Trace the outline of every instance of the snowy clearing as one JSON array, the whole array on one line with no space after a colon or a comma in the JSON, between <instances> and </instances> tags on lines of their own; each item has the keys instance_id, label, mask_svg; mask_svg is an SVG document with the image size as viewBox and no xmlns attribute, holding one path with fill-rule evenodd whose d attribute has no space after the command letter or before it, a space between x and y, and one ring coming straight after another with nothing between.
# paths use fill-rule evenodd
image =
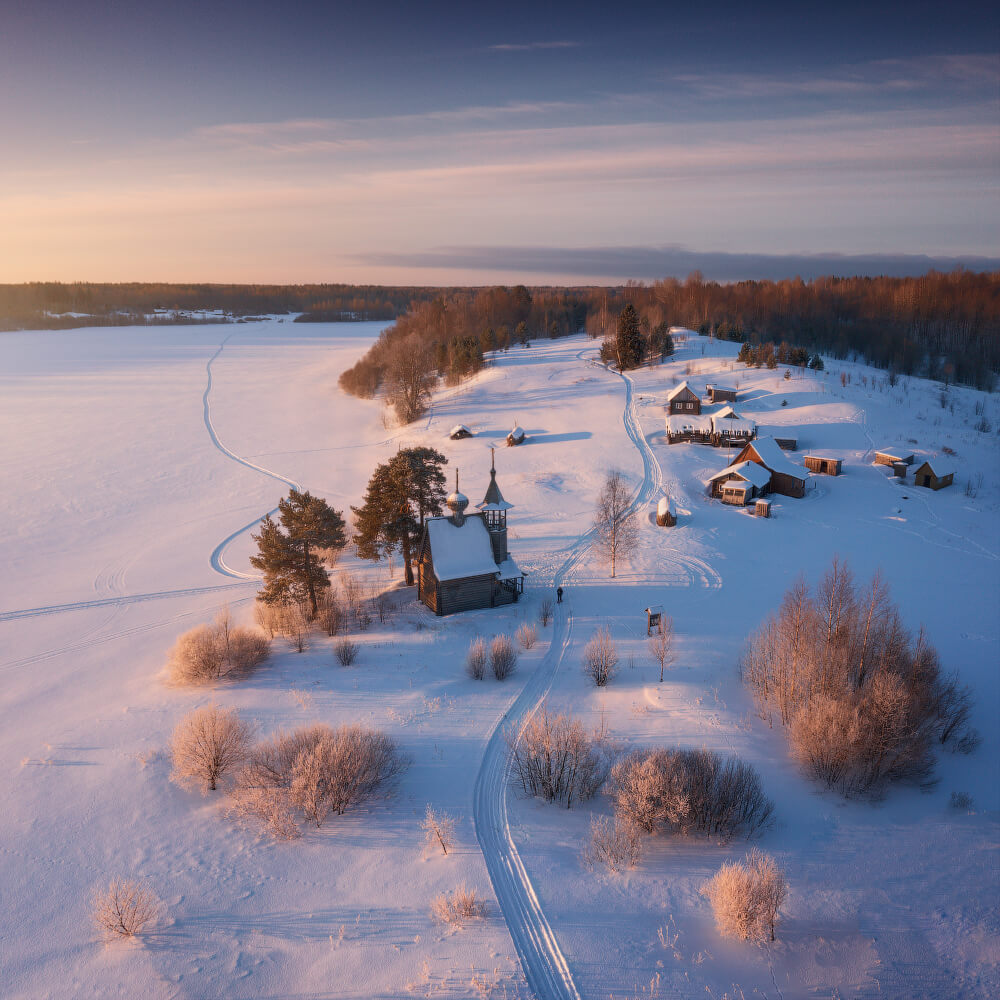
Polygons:
<instances>
[{"instance_id":1,"label":"snowy clearing","mask_svg":"<svg viewBox=\"0 0 1000 1000\"><path fill-rule=\"evenodd\" d=\"M379 404L339 392L336 376L362 354L384 324L278 324L96 329L0 334L0 460L4 469L0 662L4 684L0 760L9 780L0 832L0 934L6 995L20 998L67 995L282 997L496 996L609 997L651 988L662 998L757 991L766 997L986 997L1000 994L998 709L1000 705L1000 455L995 434L975 431L979 403L996 429L1000 412L995 396L903 377L895 387L866 366L828 361L828 372L748 370L735 363L736 346L691 336L670 363L621 376L596 365L597 344L581 336L514 349L467 384L438 392L430 416L407 428L386 427ZM358 635L358 663L339 667L329 638L316 636L301 655L279 639L274 657L251 679L198 690L165 686L161 670L175 637L227 605L249 623L255 584L249 530L296 483L349 514L376 463L411 443L443 450L474 505L488 486L489 447L497 446L497 481L510 504L510 554L528 574L523 601L510 607L435 619L384 565L362 565L345 553L342 566L398 589L393 619ZM743 641L801 572L813 583L837 553L864 579L881 566L909 628L924 623L945 664L975 688L982 745L972 757L942 754L934 791L895 788L878 804L848 803L799 775L781 734L759 719L735 669ZM506 731L520 728L544 699L629 745L702 747L739 755L758 767L778 820L759 842L785 866L791 887L774 944L766 949L719 938L699 886L748 845L647 837L638 867L621 875L588 871L579 860L592 815L612 812L604 796L570 809L520 798L507 786ZM213 702L237 708L265 734L318 721L378 726L413 759L393 796L332 819L294 843L277 843L226 818L218 802L172 784L166 750L172 728L190 709ZM803 500L772 496L771 520L708 498L703 483L736 458L733 449L665 442L664 403L683 379L703 398L706 382L739 388L735 410L769 436L798 438L795 465L808 453L843 458L843 476L811 475ZM137 942L103 945L88 916L92 891L117 873L146 878L166 904L161 921ZM641 548L612 581L589 547L594 500L608 469L620 468L634 486ZM473 637L513 632L560 583L567 600L507 682L468 679L462 659ZM460 931L431 918L431 899L464 883L487 895L490 914ZM609 625L624 667L607 688L595 689L579 668L582 648L598 626ZM662 685L646 644L644 609L659 605L674 619L679 656ZM459 816L457 848L446 857L425 850L420 824L427 804ZM872 464L875 450L898 440L917 456L905 485ZM913 486L913 467L937 458L956 471L954 486L937 492ZM656 508L669 495L677 526L657 528ZM526 432L521 448L502 447L516 420ZM972 796L971 811L948 807L954 791ZM474 436L448 440L457 423Z\"/></svg>"}]
</instances>

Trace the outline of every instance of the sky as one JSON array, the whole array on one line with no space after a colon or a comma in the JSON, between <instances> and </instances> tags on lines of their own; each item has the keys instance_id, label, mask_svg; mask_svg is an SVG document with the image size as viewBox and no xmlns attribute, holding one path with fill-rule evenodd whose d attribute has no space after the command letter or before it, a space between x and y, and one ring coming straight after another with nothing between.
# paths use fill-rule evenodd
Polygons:
<instances>
[{"instance_id":1,"label":"sky","mask_svg":"<svg viewBox=\"0 0 1000 1000\"><path fill-rule=\"evenodd\" d=\"M717 280L831 273L921 273L931 267L1000 268L1000 11L983 2L793 4L475 3L314 3L211 0L0 0L0 283L36 280L386 283L391 284L583 283L682 277L696 269Z\"/></svg>"}]
</instances>

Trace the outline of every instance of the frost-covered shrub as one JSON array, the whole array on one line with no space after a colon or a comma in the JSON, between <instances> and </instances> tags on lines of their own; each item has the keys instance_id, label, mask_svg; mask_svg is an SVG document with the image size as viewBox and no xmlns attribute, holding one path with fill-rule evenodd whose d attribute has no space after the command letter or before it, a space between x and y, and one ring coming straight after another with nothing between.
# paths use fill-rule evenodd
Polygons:
<instances>
[{"instance_id":1,"label":"frost-covered shrub","mask_svg":"<svg viewBox=\"0 0 1000 1000\"><path fill-rule=\"evenodd\" d=\"M160 900L152 889L137 880L119 876L112 879L107 888L96 892L92 904L92 916L96 924L106 937L133 937L140 934L146 926L155 920L161 908Z\"/></svg>"},{"instance_id":2,"label":"frost-covered shrub","mask_svg":"<svg viewBox=\"0 0 1000 1000\"><path fill-rule=\"evenodd\" d=\"M443 922L460 925L472 919L481 919L486 917L488 913L488 908L485 900L479 897L475 889L468 889L462 884L449 894L441 894L434 898L431 905L431 911L434 917Z\"/></svg>"},{"instance_id":3,"label":"frost-covered shrub","mask_svg":"<svg viewBox=\"0 0 1000 1000\"><path fill-rule=\"evenodd\" d=\"M482 680L485 676L487 660L487 649L483 639L476 637L470 645L466 655L466 671L473 679Z\"/></svg>"},{"instance_id":4,"label":"frost-covered shrub","mask_svg":"<svg viewBox=\"0 0 1000 1000\"><path fill-rule=\"evenodd\" d=\"M754 848L743 861L724 864L712 879L702 887L701 893L709 899L718 929L723 935L758 942L775 939L775 928L778 912L787 894L787 884L784 874L772 857Z\"/></svg>"},{"instance_id":5,"label":"frost-covered shrub","mask_svg":"<svg viewBox=\"0 0 1000 1000\"><path fill-rule=\"evenodd\" d=\"M514 733L508 736L511 758L511 774L527 795L542 797L548 801L562 801L569 809L576 801L592 798L604 783L618 750L618 746L600 734L588 733L578 719L569 716L550 714L544 706L529 720L519 738Z\"/></svg>"},{"instance_id":6,"label":"frost-covered shrub","mask_svg":"<svg viewBox=\"0 0 1000 1000\"><path fill-rule=\"evenodd\" d=\"M219 613L212 625L201 625L181 635L170 652L168 665L170 678L174 683L189 684L211 683L223 678L245 676L267 658L270 646L267 637L259 631L234 626L227 609Z\"/></svg>"},{"instance_id":7,"label":"frost-covered shrub","mask_svg":"<svg viewBox=\"0 0 1000 1000\"><path fill-rule=\"evenodd\" d=\"M251 750L254 726L240 719L235 709L221 709L214 705L197 709L182 720L175 729L171 741L171 752L174 778L181 783L196 783L208 790L215 790L220 779L243 763Z\"/></svg>"},{"instance_id":8,"label":"frost-covered shrub","mask_svg":"<svg viewBox=\"0 0 1000 1000\"><path fill-rule=\"evenodd\" d=\"M522 623L516 631L516 638L523 649L529 650L534 646L537 640L537 628L532 624Z\"/></svg>"},{"instance_id":9,"label":"frost-covered shrub","mask_svg":"<svg viewBox=\"0 0 1000 1000\"><path fill-rule=\"evenodd\" d=\"M705 750L657 749L634 752L616 763L611 771L609 785L618 817L649 833L695 833L727 839L737 835L751 837L770 822L774 807L763 791L758 774L752 766L734 757L724 758L714 752Z\"/></svg>"},{"instance_id":10,"label":"frost-covered shrub","mask_svg":"<svg viewBox=\"0 0 1000 1000\"><path fill-rule=\"evenodd\" d=\"M584 849L582 857L585 865L592 870L602 864L616 873L635 866L640 857L641 843L640 831L635 825L619 817L596 817L591 820L590 840Z\"/></svg>"},{"instance_id":11,"label":"frost-covered shrub","mask_svg":"<svg viewBox=\"0 0 1000 1000\"><path fill-rule=\"evenodd\" d=\"M342 666L350 666L355 662L359 654L359 645L350 639L343 639L336 644L335 649L335 654L338 661Z\"/></svg>"},{"instance_id":12,"label":"frost-covered shrub","mask_svg":"<svg viewBox=\"0 0 1000 1000\"><path fill-rule=\"evenodd\" d=\"M422 825L425 832L426 845L430 848L439 848L446 856L455 839L455 818L446 812L434 810L428 803Z\"/></svg>"},{"instance_id":13,"label":"frost-covered shrub","mask_svg":"<svg viewBox=\"0 0 1000 1000\"><path fill-rule=\"evenodd\" d=\"M540 602L539 611L539 622L543 627L547 627L552 619L553 609L553 603L551 598L545 598Z\"/></svg>"},{"instance_id":14,"label":"frost-covered shrub","mask_svg":"<svg viewBox=\"0 0 1000 1000\"><path fill-rule=\"evenodd\" d=\"M517 664L518 654L509 636L505 635L498 635L493 638L490 645L489 658L490 667L497 680L505 680L514 670Z\"/></svg>"},{"instance_id":15,"label":"frost-covered shrub","mask_svg":"<svg viewBox=\"0 0 1000 1000\"><path fill-rule=\"evenodd\" d=\"M324 725L315 725L275 736L258 744L237 776L233 810L239 817L255 815L280 836L286 836L292 817L299 815L319 827L331 812L340 816L350 807L368 799L405 768L406 763L392 739L380 732L347 725L334 729Z\"/></svg>"},{"instance_id":16,"label":"frost-covered shrub","mask_svg":"<svg viewBox=\"0 0 1000 1000\"><path fill-rule=\"evenodd\" d=\"M906 628L879 574L865 587L857 586L848 567L836 559L813 593L801 580L787 593L778 611L749 638L740 670L762 713L774 714L787 729L792 750L806 772L846 795L879 796L888 783L905 779L925 785L932 777L935 745L967 753L975 749L980 738L970 724L973 704L971 690L943 672L938 656L921 631L915 638Z\"/></svg>"},{"instance_id":17,"label":"frost-covered shrub","mask_svg":"<svg viewBox=\"0 0 1000 1000\"><path fill-rule=\"evenodd\" d=\"M616 673L619 660L619 655L608 628L602 627L596 630L584 650L583 657L583 668L586 675L599 687L606 686Z\"/></svg>"}]
</instances>

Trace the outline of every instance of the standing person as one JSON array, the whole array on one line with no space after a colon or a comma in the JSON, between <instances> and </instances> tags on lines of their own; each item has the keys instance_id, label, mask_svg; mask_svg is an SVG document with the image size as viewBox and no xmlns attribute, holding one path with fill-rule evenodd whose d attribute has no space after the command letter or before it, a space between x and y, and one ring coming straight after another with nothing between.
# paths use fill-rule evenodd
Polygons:
<instances>
[{"instance_id":1,"label":"standing person","mask_svg":"<svg viewBox=\"0 0 1000 1000\"><path fill-rule=\"evenodd\" d=\"M563 598L563 589L560 585L556 590L557 596L557 603L561 605Z\"/></svg>"}]
</instances>

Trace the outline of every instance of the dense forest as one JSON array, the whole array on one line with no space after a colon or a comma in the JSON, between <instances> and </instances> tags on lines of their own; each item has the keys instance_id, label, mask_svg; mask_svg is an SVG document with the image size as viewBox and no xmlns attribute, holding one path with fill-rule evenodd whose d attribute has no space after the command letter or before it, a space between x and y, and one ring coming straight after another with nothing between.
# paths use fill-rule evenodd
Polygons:
<instances>
[{"instance_id":1,"label":"dense forest","mask_svg":"<svg viewBox=\"0 0 1000 1000\"><path fill-rule=\"evenodd\" d=\"M648 359L664 354L656 336L668 325L689 327L712 336L756 346L791 343L804 359L821 352L839 359L858 357L877 367L903 374L915 374L992 389L1000 364L1000 274L958 271L945 274L933 272L918 278L822 278L814 280L749 281L723 285L692 275L682 282L671 278L649 285L633 283L613 288L496 288L443 292L433 299L417 302L383 333L367 354L340 378L343 389L367 397L382 388L398 388L397 361L404 352L412 374L415 358L452 384L483 367L486 352L541 336L550 337L583 330L609 344L617 335L618 317L629 303L638 315L641 334L649 346Z\"/></svg>"},{"instance_id":2,"label":"dense forest","mask_svg":"<svg viewBox=\"0 0 1000 1000\"><path fill-rule=\"evenodd\" d=\"M218 320L238 320L266 314L296 314L296 321L394 320L364 358L341 378L343 388L367 397L387 386L391 364L404 345L435 376L455 382L480 369L488 352L539 338L584 331L606 340L615 336L618 318L627 303L635 308L643 337L654 347L664 328L674 325L754 346L787 342L810 354L822 353L837 358L857 357L886 370L991 388L1000 369L1000 274L959 270L913 278L824 277L815 280L749 281L727 284L705 281L696 272L683 281L671 278L651 284L630 283L618 287L444 288L333 284L277 285L36 283L0 286L0 330L204 321L199 314L216 310Z\"/></svg>"}]
</instances>

